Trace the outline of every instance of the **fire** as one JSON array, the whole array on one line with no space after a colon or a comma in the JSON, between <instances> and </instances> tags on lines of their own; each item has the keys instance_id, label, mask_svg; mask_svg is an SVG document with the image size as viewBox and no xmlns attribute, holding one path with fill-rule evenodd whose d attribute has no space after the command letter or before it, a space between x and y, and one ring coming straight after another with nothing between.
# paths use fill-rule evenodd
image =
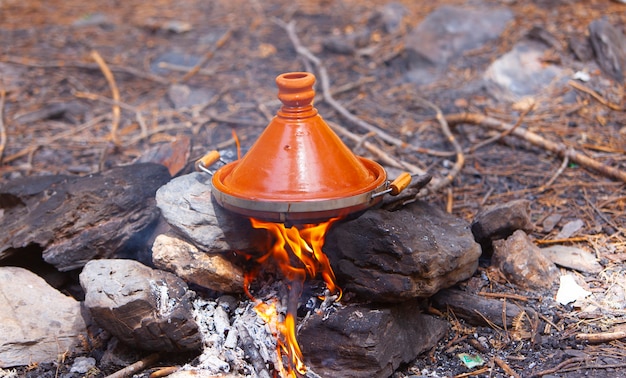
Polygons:
<instances>
[{"instance_id":1,"label":"fire","mask_svg":"<svg viewBox=\"0 0 626 378\"><path fill-rule=\"evenodd\" d=\"M326 234L331 225L340 218L334 218L322 223L287 227L283 224L263 221L250 218L253 227L259 229L266 229L274 238L273 243L267 252L256 260L262 267L272 264L281 272L285 279L289 290L286 314L282 317L277 310L276 301L270 304L259 301L255 308L258 315L265 320L276 334L277 338L277 344L278 364L277 369L283 377L296 377L296 372L303 375L307 371L299 345L296 339L296 316L298 305L304 282L307 277L313 278L319 275L323 278L329 290L341 297L341 289L337 286L334 274L327 257L322 250ZM249 285L256 275L256 270L246 275L245 286L246 292L251 299L256 301L248 290ZM287 366L283 366L283 355L287 360Z\"/></svg>"}]
</instances>

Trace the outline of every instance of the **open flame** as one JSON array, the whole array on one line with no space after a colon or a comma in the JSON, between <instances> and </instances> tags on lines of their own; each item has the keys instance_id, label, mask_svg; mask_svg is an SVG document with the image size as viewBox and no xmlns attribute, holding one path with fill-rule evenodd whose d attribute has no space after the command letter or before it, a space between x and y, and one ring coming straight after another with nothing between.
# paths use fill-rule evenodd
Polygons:
<instances>
[{"instance_id":1,"label":"open flame","mask_svg":"<svg viewBox=\"0 0 626 378\"><path fill-rule=\"evenodd\" d=\"M255 260L263 267L272 264L278 269L285 278L289 292L287 300L287 310L284 318L277 310L277 301L266 303L256 300L250 293L248 289L250 283L255 277L258 270L245 274L245 290L247 294L253 301L258 302L255 308L258 315L265 320L277 337L277 343L278 365L275 369L284 377L295 378L297 373L304 375L307 371L299 345L296 339L296 321L298 302L302 292L304 282L307 277L313 278L318 275L322 277L331 293L337 293L341 298L341 290L337 285L329 260L322 250L326 234L331 225L340 218L334 218L318 224L309 224L287 227L283 224L263 221L250 218L253 227L259 229L266 229L274 239L268 251ZM286 358L286 367L282 357Z\"/></svg>"}]
</instances>

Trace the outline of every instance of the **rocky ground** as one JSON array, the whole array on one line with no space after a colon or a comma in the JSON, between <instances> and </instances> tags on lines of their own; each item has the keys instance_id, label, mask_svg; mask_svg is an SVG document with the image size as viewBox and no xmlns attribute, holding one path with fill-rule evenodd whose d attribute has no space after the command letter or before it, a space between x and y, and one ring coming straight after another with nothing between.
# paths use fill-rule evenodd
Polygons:
<instances>
[{"instance_id":1,"label":"rocky ground","mask_svg":"<svg viewBox=\"0 0 626 378\"><path fill-rule=\"evenodd\" d=\"M25 267L75 299L67 304L67 312L48 314L49 319L75 318L87 290L78 283L82 268L89 260L122 257L152 264L151 235L159 233L154 193L173 176L182 177L193 170L193 162L210 150L219 149L226 161L235 159L234 130L244 150L251 145L278 107L274 78L282 72L308 70L318 76L316 108L355 152L382 162L393 176L402 169L434 177L419 193L409 190L386 208L414 209L432 205L432 218L450 216L482 246L482 257L474 256L473 277L455 277L462 282L447 290L443 281L432 292L414 291L422 313L447 324L439 339L416 359L398 365L393 377L448 376L624 376L626 368L623 324L626 304L626 236L624 72L626 65L626 4L607 0L576 2L538 0L529 2L455 1L432 2L400 1L201 1L105 2L0 0L0 149L1 167L0 220L3 230L0 265ZM64 354L64 339L50 342L41 349L59 356L53 361L4 367L0 375L39 377L103 377L148 356L149 365L137 375L146 377L164 366L200 362L197 350L154 356L138 347L114 345L109 332L94 333L82 341L84 352ZM342 241L382 215L374 211L357 220L361 226L342 225L328 242L344 268L362 256L342 247ZM354 297L375 295L359 276L337 268ZM228 300L196 283L198 296L214 300L202 307L212 314ZM16 280L43 290L45 282L6 267L4 282ZM384 220L401 229L406 215ZM165 165L139 169L130 163L153 162ZM59 325L53 321L32 328L42 332ZM401 269L378 264L381 271L395 273ZM577 291L583 293L564 300L562 296ZM45 311L48 302L32 300ZM510 226L518 213L524 221ZM20 291L2 286L3 294ZM197 235L189 238L206 248ZM231 307L232 327L238 319Z\"/></svg>"}]
</instances>

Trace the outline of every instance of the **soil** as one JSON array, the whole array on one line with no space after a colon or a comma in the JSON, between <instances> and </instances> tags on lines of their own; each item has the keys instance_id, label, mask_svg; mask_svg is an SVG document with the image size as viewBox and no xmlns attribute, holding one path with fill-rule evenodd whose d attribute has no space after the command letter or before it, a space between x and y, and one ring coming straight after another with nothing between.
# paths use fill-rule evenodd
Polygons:
<instances>
[{"instance_id":1,"label":"soil","mask_svg":"<svg viewBox=\"0 0 626 378\"><path fill-rule=\"evenodd\" d=\"M417 96L431 101L445 114L469 112L487 115L514 125L521 116L521 104L494 97L475 84L488 64L500 56L535 27L547 33L553 42L553 54L545 59L570 67L590 66L599 79L592 84L597 97L571 87L536 100L536 107L524 116L522 126L552 141L559 142L620 171L626 169L626 117L623 110L624 84L600 72L593 61L580 63L568 47L573 41L586 41L590 21L604 17L625 30L626 4L605 0L578 2L551 0L481 2L510 8L516 16L501 37L451 63L444 78L424 87L405 83L406 66L403 37L439 4L467 4L456 0L436 2L400 1L408 12L397 32L385 33L376 20L384 1L340 0L245 1L156 0L150 1L0 0L0 111L6 136L2 141L0 173L3 181L28 175L67 174L83 175L134 162L146 155L163 157L154 149L166 145L187 162L181 169L169 163L175 175L191 171L194 161L212 149L235 151L234 130L244 150L256 139L277 107L274 79L279 73L314 69L297 52L280 21L294 21L301 43L323 61L334 97L354 115L407 142L433 150L454 151L427 107L415 105ZM467 150L494 134L480 125L458 125L451 130L465 151L465 166L449 185L425 198L469 222L482 206L519 199L529 199L535 228L532 236L541 246L556 243L583 248L594 253L605 269L599 274L575 273L595 293L603 294L615 289L626 290L624 263L626 259L626 198L625 183L571 162L511 134L474 151ZM541 294L524 291L492 276L487 262L474 277L488 277L490 292L522 295L517 301L541 314L539 339L518 333L530 326L521 324L516 330L471 326L445 313L453 326L449 336L429 353L401 369L395 376L509 376L506 367L520 376L599 377L626 376L626 343L616 340L593 345L576 339L576 334L611 330L626 320L625 301L596 303L594 311L547 302ZM454 154L418 153L388 145L375 136L367 137L389 155L422 168L437 178L446 177L455 160ZM75 376L68 374L74 355L58 363L20 368L17 374L32 377ZM349 37L368 29L371 33L358 49L343 55L327 48L330 37ZM326 120L340 124L361 136L368 134L320 98L315 104ZM458 357L458 353L480 354L488 370L465 367ZM556 241L563 224L582 219L583 227L574 234ZM544 226L544 220L557 213L561 219L555 228ZM113 372L97 369L86 376L102 377ZM369 152L347 141L363 155Z\"/></svg>"}]
</instances>

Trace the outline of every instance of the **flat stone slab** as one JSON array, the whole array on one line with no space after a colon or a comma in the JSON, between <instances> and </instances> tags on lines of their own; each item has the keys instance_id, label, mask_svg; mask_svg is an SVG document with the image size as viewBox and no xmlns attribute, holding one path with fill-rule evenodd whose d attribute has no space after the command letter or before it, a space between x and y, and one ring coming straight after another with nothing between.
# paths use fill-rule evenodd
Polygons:
<instances>
[{"instance_id":1,"label":"flat stone slab","mask_svg":"<svg viewBox=\"0 0 626 378\"><path fill-rule=\"evenodd\" d=\"M159 189L156 194L157 205L161 210L163 216L171 226L186 238L193 241L199 248L207 252L220 252L242 250L248 250L252 248L251 236L255 231L251 226L249 220L235 215L220 207L211 196L211 176L205 173L195 172L190 174L177 177Z\"/></svg>"}]
</instances>

